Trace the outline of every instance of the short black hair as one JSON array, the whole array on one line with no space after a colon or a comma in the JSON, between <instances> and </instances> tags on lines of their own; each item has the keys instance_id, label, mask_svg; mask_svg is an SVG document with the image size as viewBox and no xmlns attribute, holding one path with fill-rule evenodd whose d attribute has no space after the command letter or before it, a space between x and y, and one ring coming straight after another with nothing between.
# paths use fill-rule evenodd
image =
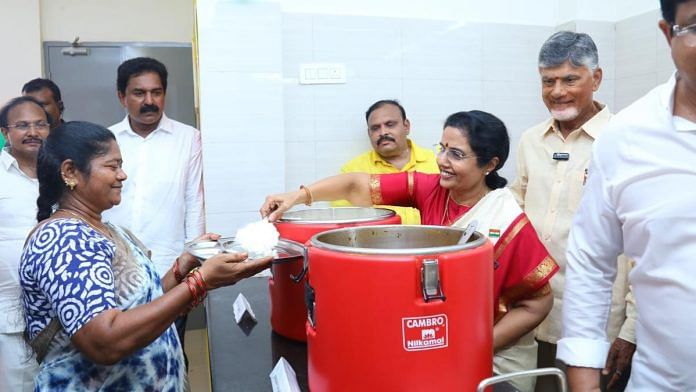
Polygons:
<instances>
[{"instance_id":1,"label":"short black hair","mask_svg":"<svg viewBox=\"0 0 696 392\"><path fill-rule=\"evenodd\" d=\"M679 4L688 2L690 0L660 0L662 15L663 19L671 25L675 25L676 15L676 10Z\"/></svg>"},{"instance_id":2,"label":"short black hair","mask_svg":"<svg viewBox=\"0 0 696 392\"><path fill-rule=\"evenodd\" d=\"M48 122L52 123L51 117L46 111L43 106L39 101L34 98L30 96L21 96L12 99L7 103L0 109L0 127L6 127L9 125L8 122L9 112L14 108L22 104L27 103L34 103L43 111L46 116Z\"/></svg>"},{"instance_id":3,"label":"short black hair","mask_svg":"<svg viewBox=\"0 0 696 392\"><path fill-rule=\"evenodd\" d=\"M120 93L124 94L129 80L133 77L149 72L158 73L163 88L166 93L168 72L164 64L154 58L144 57L137 57L125 61L118 67L117 74L117 88Z\"/></svg>"},{"instance_id":4,"label":"short black hair","mask_svg":"<svg viewBox=\"0 0 696 392\"><path fill-rule=\"evenodd\" d=\"M21 90L22 94L26 94L35 92L39 91L44 88L48 88L52 93L53 97L56 102L62 101L62 95L60 90L58 86L52 80L43 78L36 78L24 84Z\"/></svg>"},{"instance_id":5,"label":"short black hair","mask_svg":"<svg viewBox=\"0 0 696 392\"><path fill-rule=\"evenodd\" d=\"M393 105L398 107L400 111L402 116L402 120L405 121L406 119L406 115L405 110L398 100L393 99L389 100L380 100L372 104L367 110L365 116L367 122L370 116L373 111L383 106L388 105Z\"/></svg>"}]
</instances>

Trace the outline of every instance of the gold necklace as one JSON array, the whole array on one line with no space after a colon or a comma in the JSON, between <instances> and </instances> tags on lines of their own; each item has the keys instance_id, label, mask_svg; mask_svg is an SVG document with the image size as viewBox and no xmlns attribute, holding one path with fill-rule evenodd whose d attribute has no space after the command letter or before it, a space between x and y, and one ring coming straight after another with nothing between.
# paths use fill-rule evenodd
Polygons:
<instances>
[{"instance_id":1,"label":"gold necklace","mask_svg":"<svg viewBox=\"0 0 696 392\"><path fill-rule=\"evenodd\" d=\"M456 204L460 206L466 207L470 209L474 206L490 192L490 189L486 188L486 191L470 206L465 204L461 204L456 201L452 196L450 191L448 191L448 195L446 200L445 207L441 221L441 226L445 226L445 222L448 222L447 226L449 226L453 223L449 219L449 204L450 200Z\"/></svg>"},{"instance_id":2,"label":"gold necklace","mask_svg":"<svg viewBox=\"0 0 696 392\"><path fill-rule=\"evenodd\" d=\"M445 203L445 207L441 221L441 226L445 226L445 222L447 222L446 226L450 226L452 223L450 219L449 218L449 204L450 200L455 202L455 203L459 205L452 197L450 191L448 191L448 195Z\"/></svg>"},{"instance_id":3,"label":"gold necklace","mask_svg":"<svg viewBox=\"0 0 696 392\"><path fill-rule=\"evenodd\" d=\"M80 213L68 209L62 208L58 208L55 212L61 211L65 212L88 224L92 228L96 231L103 235L108 239L113 240L112 236L107 226L104 225L104 229L100 229L95 225L91 223L87 217Z\"/></svg>"}]
</instances>

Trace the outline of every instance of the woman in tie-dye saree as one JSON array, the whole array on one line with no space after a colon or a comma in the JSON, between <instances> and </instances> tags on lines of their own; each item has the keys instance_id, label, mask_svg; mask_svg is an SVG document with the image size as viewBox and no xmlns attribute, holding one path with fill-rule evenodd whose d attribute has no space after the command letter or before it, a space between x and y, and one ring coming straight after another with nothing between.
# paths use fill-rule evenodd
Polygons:
<instances>
[{"instance_id":1,"label":"woman in tie-dye saree","mask_svg":"<svg viewBox=\"0 0 696 392\"><path fill-rule=\"evenodd\" d=\"M124 231L114 226L108 226L111 240L78 218L60 218L49 221L38 229L28 242L21 263L21 283L24 289L23 297L29 336L32 340L56 317L62 326L51 342L36 379L36 390L61 390L180 391L184 385L184 369L183 355L176 331L173 325L147 346L110 366L99 365L88 359L72 344L70 337L95 316L107 309L127 310L146 304L163 295L163 290L153 264Z\"/></svg>"},{"instance_id":2,"label":"woman in tie-dye saree","mask_svg":"<svg viewBox=\"0 0 696 392\"><path fill-rule=\"evenodd\" d=\"M183 353L173 322L180 315L200 303L209 290L229 285L269 267L272 257L248 261L243 253L221 254L210 258L202 265L191 255L185 252L173 262L172 268L160 278L144 246L127 230L101 221L101 213L119 203L123 184L126 179L119 148L112 133L99 125L83 122L68 122L51 131L41 147L37 164L39 187L37 226L27 239L20 263L19 271L26 325L26 337L40 365L35 384L35 391L184 391L186 387ZM216 236L208 233L204 239L213 240Z\"/></svg>"}]
</instances>

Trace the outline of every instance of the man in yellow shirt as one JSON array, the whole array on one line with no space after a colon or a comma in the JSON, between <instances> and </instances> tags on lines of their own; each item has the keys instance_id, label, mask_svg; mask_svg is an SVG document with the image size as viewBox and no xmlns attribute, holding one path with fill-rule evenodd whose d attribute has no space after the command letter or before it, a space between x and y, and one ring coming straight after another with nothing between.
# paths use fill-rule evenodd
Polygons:
<instances>
[{"instance_id":1,"label":"man in yellow shirt","mask_svg":"<svg viewBox=\"0 0 696 392\"><path fill-rule=\"evenodd\" d=\"M539 54L539 70L541 78L543 100L551 114L551 118L527 130L520 139L517 160L517 177L511 186L511 190L530 219L543 243L561 268L551 281L554 299L552 311L536 331L538 346L538 367L555 366L556 344L560 338L566 258L565 252L571 223L583 192L593 144L612 116L609 107L593 100L593 94L601 85L602 71L598 64L597 47L587 34L562 31L551 36L543 45ZM611 317L606 333L613 343L609 356L614 362L607 368L610 384L616 384L629 372L631 359L635 346L634 326L636 313L629 294L628 278L629 262L623 255L619 260L619 267L613 290ZM541 378L537 384L536 391L555 391L556 387L551 378Z\"/></svg>"},{"instance_id":2,"label":"man in yellow shirt","mask_svg":"<svg viewBox=\"0 0 696 392\"><path fill-rule=\"evenodd\" d=\"M433 150L421 148L408 138L410 131L410 122L406 117L405 110L397 100L380 100L371 105L366 112L367 130L373 149L356 157L344 165L341 169L341 173L356 172L361 172L373 174L380 174L395 173L407 171L417 171L425 173L438 173L439 171ZM398 213L401 218L403 224L420 224L420 212L416 209L412 208L389 206L382 206L392 209ZM347 201L333 202L333 206L345 206L350 205Z\"/></svg>"}]
</instances>

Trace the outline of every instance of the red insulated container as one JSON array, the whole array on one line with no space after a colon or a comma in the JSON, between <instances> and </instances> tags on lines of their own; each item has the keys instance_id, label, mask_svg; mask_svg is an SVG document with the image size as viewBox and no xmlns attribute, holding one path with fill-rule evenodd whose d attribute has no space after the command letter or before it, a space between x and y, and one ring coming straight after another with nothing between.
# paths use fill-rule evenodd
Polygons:
<instances>
[{"instance_id":1,"label":"red insulated container","mask_svg":"<svg viewBox=\"0 0 696 392\"><path fill-rule=\"evenodd\" d=\"M475 391L480 380L492 375L493 287L493 245L483 236L476 232L466 243L458 244L464 229L433 226L371 226L335 230L315 235L308 248L308 297L310 302L307 326L309 387L313 392L334 391Z\"/></svg>"},{"instance_id":2,"label":"red insulated container","mask_svg":"<svg viewBox=\"0 0 696 392\"><path fill-rule=\"evenodd\" d=\"M305 325L307 318L307 308L305 304L305 259L300 257L273 264L271 268L272 276L269 280L269 287L271 302L271 326L275 332L285 337L299 341L306 341L306 334ZM306 244L313 235L326 231L340 228L370 225L392 225L401 223L400 217L392 210L381 208L338 207L329 208L310 209L286 212L283 216L275 225L280 234L281 238Z\"/></svg>"}]
</instances>

